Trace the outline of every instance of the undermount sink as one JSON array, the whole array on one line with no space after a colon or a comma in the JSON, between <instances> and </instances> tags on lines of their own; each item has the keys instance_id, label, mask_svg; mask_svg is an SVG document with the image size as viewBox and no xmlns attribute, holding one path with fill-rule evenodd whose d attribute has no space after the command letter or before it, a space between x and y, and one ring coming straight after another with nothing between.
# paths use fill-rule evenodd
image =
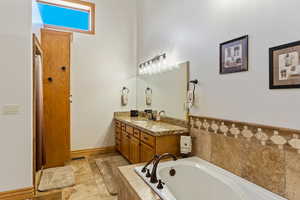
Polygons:
<instances>
[{"instance_id":1,"label":"undermount sink","mask_svg":"<svg viewBox=\"0 0 300 200\"><path fill-rule=\"evenodd\" d=\"M148 122L145 120L138 120L133 122L133 123L140 125L146 125Z\"/></svg>"},{"instance_id":2,"label":"undermount sink","mask_svg":"<svg viewBox=\"0 0 300 200\"><path fill-rule=\"evenodd\" d=\"M153 125L151 128L151 129L159 132L165 131L169 130L158 125Z\"/></svg>"}]
</instances>

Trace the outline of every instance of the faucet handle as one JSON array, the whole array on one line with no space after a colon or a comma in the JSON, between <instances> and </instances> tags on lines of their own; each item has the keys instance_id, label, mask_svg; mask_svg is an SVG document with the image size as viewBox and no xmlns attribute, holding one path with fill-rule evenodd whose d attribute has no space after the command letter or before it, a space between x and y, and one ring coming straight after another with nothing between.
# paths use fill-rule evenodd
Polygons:
<instances>
[{"instance_id":1,"label":"faucet handle","mask_svg":"<svg viewBox=\"0 0 300 200\"><path fill-rule=\"evenodd\" d=\"M151 170L147 169L146 177L149 178L151 177L150 171Z\"/></svg>"},{"instance_id":2,"label":"faucet handle","mask_svg":"<svg viewBox=\"0 0 300 200\"><path fill-rule=\"evenodd\" d=\"M157 189L159 189L160 190L164 188L164 186L162 186L166 184L165 183L161 181L163 180L159 179L159 184L158 182Z\"/></svg>"},{"instance_id":3,"label":"faucet handle","mask_svg":"<svg viewBox=\"0 0 300 200\"><path fill-rule=\"evenodd\" d=\"M141 171L143 173L145 173L147 169L146 167L143 167Z\"/></svg>"}]
</instances>

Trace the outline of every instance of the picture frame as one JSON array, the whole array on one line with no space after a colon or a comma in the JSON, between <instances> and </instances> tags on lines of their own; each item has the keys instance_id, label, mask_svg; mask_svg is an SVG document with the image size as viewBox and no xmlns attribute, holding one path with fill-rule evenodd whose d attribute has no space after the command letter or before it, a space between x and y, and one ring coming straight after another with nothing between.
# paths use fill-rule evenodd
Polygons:
<instances>
[{"instance_id":1,"label":"picture frame","mask_svg":"<svg viewBox=\"0 0 300 200\"><path fill-rule=\"evenodd\" d=\"M269 89L281 89L300 88L300 41L290 43L270 48L269 51Z\"/></svg>"},{"instance_id":2,"label":"picture frame","mask_svg":"<svg viewBox=\"0 0 300 200\"><path fill-rule=\"evenodd\" d=\"M248 71L249 60L248 56L249 56L249 49L248 35L243 36L220 44L220 74L227 74L232 73L243 72Z\"/></svg>"}]
</instances>

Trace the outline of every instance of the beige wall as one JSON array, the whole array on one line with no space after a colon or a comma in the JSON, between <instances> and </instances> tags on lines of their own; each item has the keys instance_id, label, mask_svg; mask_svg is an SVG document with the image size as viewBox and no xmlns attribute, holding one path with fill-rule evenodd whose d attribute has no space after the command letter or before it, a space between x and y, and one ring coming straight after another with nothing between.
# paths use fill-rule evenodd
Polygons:
<instances>
[{"instance_id":1,"label":"beige wall","mask_svg":"<svg viewBox=\"0 0 300 200\"><path fill-rule=\"evenodd\" d=\"M1 160L0 169L0 191L4 191L18 189L32 186L32 94L32 58L31 54L32 50L31 44L32 38L32 28L31 24L32 20L32 0L6 0L0 2L0 56L0 90L1 94L0 101L0 154ZM14 115L4 115L2 111L3 106L8 104L16 104L20 106L20 112Z\"/></svg>"},{"instance_id":2,"label":"beige wall","mask_svg":"<svg viewBox=\"0 0 300 200\"><path fill-rule=\"evenodd\" d=\"M300 0L281 1L265 0L187 0L139 0L139 8L139 39L139 62L162 52L166 52L168 57L172 61L189 60L191 68L191 79L199 79L200 83L197 92L197 106L191 110L193 114L237 120L300 129L299 117L300 97L300 89L274 90L269 90L269 68L268 49L271 47L299 40L300 26L296 26L300 15L298 11ZM244 35L249 34L249 72L224 75L219 75L219 44Z\"/></svg>"},{"instance_id":3,"label":"beige wall","mask_svg":"<svg viewBox=\"0 0 300 200\"><path fill-rule=\"evenodd\" d=\"M136 74L136 0L94 0L96 7L96 35L90 35L75 33L72 44L71 75L71 90L73 102L71 106L71 118L72 130L71 132L72 150L102 147L114 145L114 136L112 124L113 112L117 111L128 110L135 108L136 102L135 90L136 82L135 76ZM121 90L124 85L130 89L129 103L126 107L121 106Z\"/></svg>"}]
</instances>

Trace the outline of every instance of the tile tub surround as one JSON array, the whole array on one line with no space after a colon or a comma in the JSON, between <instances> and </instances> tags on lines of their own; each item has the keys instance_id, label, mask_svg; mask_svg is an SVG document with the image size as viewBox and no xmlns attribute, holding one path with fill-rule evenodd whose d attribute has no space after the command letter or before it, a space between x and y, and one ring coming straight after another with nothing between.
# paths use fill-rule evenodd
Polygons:
<instances>
[{"instance_id":1,"label":"tile tub surround","mask_svg":"<svg viewBox=\"0 0 300 200\"><path fill-rule=\"evenodd\" d=\"M296 130L239 122L220 119L195 116L190 116L189 122L190 126L190 132L193 139L193 154L225 169L256 184L261 186L290 200L300 200L300 142L299 138L300 134L300 130Z\"/></svg>"},{"instance_id":2,"label":"tile tub surround","mask_svg":"<svg viewBox=\"0 0 300 200\"><path fill-rule=\"evenodd\" d=\"M183 134L188 133L188 128L183 127L175 125L168 123L158 121L146 120L145 119L145 118L134 117L122 116L115 116L114 119L141 130L151 135L156 136L160 136L178 134ZM144 124L139 123L143 120Z\"/></svg>"}]
</instances>

